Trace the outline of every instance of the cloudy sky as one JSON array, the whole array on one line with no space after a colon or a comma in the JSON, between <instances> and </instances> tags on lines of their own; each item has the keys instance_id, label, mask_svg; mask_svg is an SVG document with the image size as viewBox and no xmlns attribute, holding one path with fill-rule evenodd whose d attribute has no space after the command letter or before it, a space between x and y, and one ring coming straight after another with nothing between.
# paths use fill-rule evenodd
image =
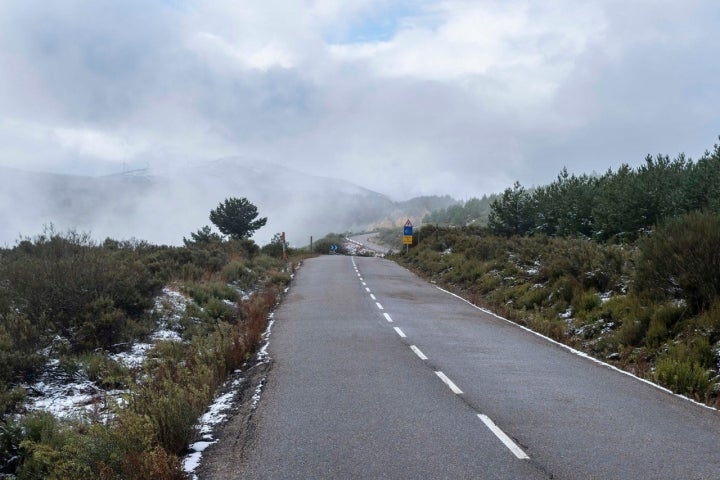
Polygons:
<instances>
[{"instance_id":1,"label":"cloudy sky","mask_svg":"<svg viewBox=\"0 0 720 480\"><path fill-rule=\"evenodd\" d=\"M563 166L576 173L603 172L624 163L639 165L647 154L684 152L695 159L715 143L720 132L720 4L715 0L535 0L213 0L0 0L0 165L31 170L100 175L143 166L160 173L229 155L276 163L309 173L346 179L399 199L421 194L449 194L463 198L501 191L517 179L527 186L550 182Z\"/></svg>"}]
</instances>

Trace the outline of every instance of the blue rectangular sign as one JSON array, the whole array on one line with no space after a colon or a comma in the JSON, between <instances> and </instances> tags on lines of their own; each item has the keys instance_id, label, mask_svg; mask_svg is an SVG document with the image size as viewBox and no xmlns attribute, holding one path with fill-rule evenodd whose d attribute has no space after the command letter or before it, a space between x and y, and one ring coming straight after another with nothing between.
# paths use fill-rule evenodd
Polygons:
<instances>
[{"instance_id":1,"label":"blue rectangular sign","mask_svg":"<svg viewBox=\"0 0 720 480\"><path fill-rule=\"evenodd\" d=\"M408 236L412 236L413 234L413 227L411 226L404 226L404 231L403 235Z\"/></svg>"}]
</instances>

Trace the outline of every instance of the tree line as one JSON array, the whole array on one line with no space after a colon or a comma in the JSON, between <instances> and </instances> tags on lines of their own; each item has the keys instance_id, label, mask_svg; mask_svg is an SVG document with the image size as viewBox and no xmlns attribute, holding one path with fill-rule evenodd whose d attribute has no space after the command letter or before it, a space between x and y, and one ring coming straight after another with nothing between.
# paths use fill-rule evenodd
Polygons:
<instances>
[{"instance_id":1,"label":"tree line","mask_svg":"<svg viewBox=\"0 0 720 480\"><path fill-rule=\"evenodd\" d=\"M493 234L507 236L540 233L553 236L578 236L604 241L632 241L658 224L675 217L697 211L720 214L720 145L715 145L713 151L707 151L696 163L682 154L673 159L666 155L647 156L643 165L633 169L625 163L615 171L609 170L603 175L570 175L565 167L551 184L529 190L517 182L492 201L488 218L488 225Z\"/></svg>"}]
</instances>

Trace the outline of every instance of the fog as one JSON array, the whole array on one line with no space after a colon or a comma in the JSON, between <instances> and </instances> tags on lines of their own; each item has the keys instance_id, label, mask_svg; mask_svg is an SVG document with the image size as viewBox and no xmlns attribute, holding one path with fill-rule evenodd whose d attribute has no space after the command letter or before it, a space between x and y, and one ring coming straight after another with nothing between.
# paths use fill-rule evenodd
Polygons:
<instances>
[{"instance_id":1,"label":"fog","mask_svg":"<svg viewBox=\"0 0 720 480\"><path fill-rule=\"evenodd\" d=\"M35 236L51 225L58 232L73 230L90 233L94 241L101 241L108 237L120 240L137 239L159 244L178 245L193 232L206 225L213 227L208 213L227 197L245 197L258 207L259 216L269 218L266 225L252 237L260 245L267 244L275 233L285 232L291 245L304 246L310 244L310 236L317 238L331 232L361 231L374 226L400 224L413 212L382 195L341 180L308 175L279 166L235 157L215 161L201 162L192 167L182 168L161 176L142 170L116 175L99 177L43 174L0 168L4 186L0 193L0 245L13 246L18 239Z\"/></svg>"},{"instance_id":2,"label":"fog","mask_svg":"<svg viewBox=\"0 0 720 480\"><path fill-rule=\"evenodd\" d=\"M640 165L647 154L686 154L695 159L715 143L720 132L719 3L713 0L619 2L615 0L529 2L525 0L314 0L310 1L88 0L37 2L2 0L0 8L0 166L27 171L79 176L96 180L70 181L67 188L48 177L18 180L4 174L0 181L2 242L39 231L44 223L92 229L95 235L132 236L170 243L207 223L207 211L228 195L249 197L270 221L257 240L269 239L275 231L296 229L303 236L358 223L346 205L319 195L328 189L320 177L329 177L379 193L396 202L420 195L449 195L461 199L501 192L517 180L527 187L549 183L566 166L570 173L604 172L621 164ZM209 183L196 182L194 168L222 158L241 158L267 173L250 181L234 170ZM119 180L124 171L146 169L146 187L139 178ZM56 189L46 196L45 185Z\"/></svg>"}]
</instances>

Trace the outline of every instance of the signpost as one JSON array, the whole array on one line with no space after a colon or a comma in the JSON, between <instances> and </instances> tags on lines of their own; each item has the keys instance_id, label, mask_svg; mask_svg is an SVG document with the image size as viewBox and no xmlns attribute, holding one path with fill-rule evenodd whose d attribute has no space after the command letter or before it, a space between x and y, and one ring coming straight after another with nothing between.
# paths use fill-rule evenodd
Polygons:
<instances>
[{"instance_id":1,"label":"signpost","mask_svg":"<svg viewBox=\"0 0 720 480\"><path fill-rule=\"evenodd\" d=\"M408 219L405 224L403 230L403 244L406 245L406 253L409 249L409 247L413 242L413 226L410 220Z\"/></svg>"}]
</instances>

